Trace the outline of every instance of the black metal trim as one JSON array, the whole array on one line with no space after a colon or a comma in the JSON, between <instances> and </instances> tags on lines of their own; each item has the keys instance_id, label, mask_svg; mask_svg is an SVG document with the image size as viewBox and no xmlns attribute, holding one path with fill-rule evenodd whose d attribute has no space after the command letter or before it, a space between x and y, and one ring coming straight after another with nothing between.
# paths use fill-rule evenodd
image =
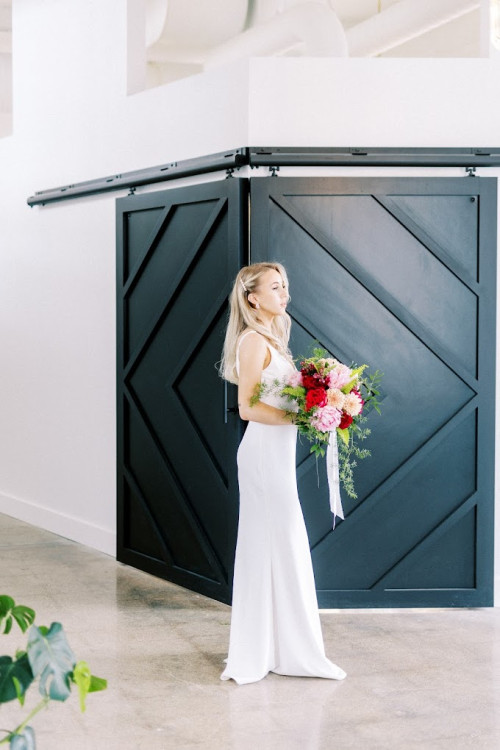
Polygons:
<instances>
[{"instance_id":1,"label":"black metal trim","mask_svg":"<svg viewBox=\"0 0 500 750\"><path fill-rule=\"evenodd\" d=\"M457 166L461 167L472 166L500 166L500 148L327 148L323 147L311 148L289 147L249 147L250 166L354 166L358 165L381 166Z\"/></svg>"},{"instance_id":2,"label":"black metal trim","mask_svg":"<svg viewBox=\"0 0 500 750\"><path fill-rule=\"evenodd\" d=\"M143 169L77 183L60 187L39 191L27 199L28 206L43 205L48 203L87 196L110 191L132 189L142 185L150 184L216 171L240 167L248 164L248 148L240 148L229 151L217 153Z\"/></svg>"},{"instance_id":3,"label":"black metal trim","mask_svg":"<svg viewBox=\"0 0 500 750\"><path fill-rule=\"evenodd\" d=\"M129 189L133 192L136 187L210 172L235 169L247 165L252 167L267 166L276 169L280 166L443 166L474 167L500 166L500 148L337 148L315 147L310 148L290 147L246 147L157 166L40 191L26 199L29 206L39 205L111 191Z\"/></svg>"}]
</instances>

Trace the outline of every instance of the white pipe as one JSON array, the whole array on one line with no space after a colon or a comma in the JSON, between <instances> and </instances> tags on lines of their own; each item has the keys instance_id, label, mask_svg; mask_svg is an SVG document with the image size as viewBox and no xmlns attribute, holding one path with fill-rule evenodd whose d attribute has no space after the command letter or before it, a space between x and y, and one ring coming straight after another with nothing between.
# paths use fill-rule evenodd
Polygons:
<instances>
[{"instance_id":1,"label":"white pipe","mask_svg":"<svg viewBox=\"0 0 500 750\"><path fill-rule=\"evenodd\" d=\"M377 55L419 36L452 20L479 8L481 0L400 0L381 13L377 14L346 31L350 57L367 57Z\"/></svg>"},{"instance_id":2,"label":"white pipe","mask_svg":"<svg viewBox=\"0 0 500 750\"><path fill-rule=\"evenodd\" d=\"M224 42L244 30L248 7L248 0L146 0L146 46L150 47L156 44L178 48L183 46L202 49L211 47Z\"/></svg>"},{"instance_id":3,"label":"white pipe","mask_svg":"<svg viewBox=\"0 0 500 750\"><path fill-rule=\"evenodd\" d=\"M285 53L300 46L304 55L315 57L343 57L347 55L347 45L345 32L341 23L336 15L330 8L319 2L305 2L280 14L267 22L258 24L214 48L206 55L205 68L210 68L244 58L256 56L272 56Z\"/></svg>"},{"instance_id":4,"label":"white pipe","mask_svg":"<svg viewBox=\"0 0 500 750\"><path fill-rule=\"evenodd\" d=\"M146 47L149 47L158 41L161 35L165 25L167 13L167 4L166 0L145 0L145 35Z\"/></svg>"}]
</instances>

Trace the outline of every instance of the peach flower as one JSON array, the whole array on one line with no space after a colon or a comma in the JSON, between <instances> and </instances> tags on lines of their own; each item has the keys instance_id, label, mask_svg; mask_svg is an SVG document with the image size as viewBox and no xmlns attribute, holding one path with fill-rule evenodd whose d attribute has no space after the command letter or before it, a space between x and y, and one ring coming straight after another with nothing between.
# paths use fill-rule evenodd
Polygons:
<instances>
[{"instance_id":1,"label":"peach flower","mask_svg":"<svg viewBox=\"0 0 500 750\"><path fill-rule=\"evenodd\" d=\"M336 388L330 388L327 393L328 404L333 407L340 410L343 408L345 400L345 396L340 389Z\"/></svg>"},{"instance_id":2,"label":"peach flower","mask_svg":"<svg viewBox=\"0 0 500 750\"><path fill-rule=\"evenodd\" d=\"M353 391L346 395L343 408L346 413L353 417L358 415L361 413L363 406L363 401L360 395L357 392Z\"/></svg>"}]
</instances>

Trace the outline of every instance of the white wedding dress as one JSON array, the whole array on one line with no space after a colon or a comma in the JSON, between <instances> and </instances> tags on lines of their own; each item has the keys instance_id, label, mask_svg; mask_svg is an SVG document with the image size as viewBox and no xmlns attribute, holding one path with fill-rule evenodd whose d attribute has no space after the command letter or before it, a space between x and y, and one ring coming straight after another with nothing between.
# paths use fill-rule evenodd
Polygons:
<instances>
[{"instance_id":1,"label":"white wedding dress","mask_svg":"<svg viewBox=\"0 0 500 750\"><path fill-rule=\"evenodd\" d=\"M294 425L273 426L250 421L238 450L238 472L240 496L240 511L234 577L229 653L222 680L234 679L239 685L262 680L271 671L282 675L318 677L342 680L346 673L326 658L324 648L308 539L297 490L295 461L297 429ZM275 349L270 346L271 362L262 374L262 383L268 384L293 372L293 365ZM262 401L281 408L289 408L289 403L274 395L263 395ZM245 336L255 332L250 330L241 337L239 344Z\"/></svg>"}]
</instances>

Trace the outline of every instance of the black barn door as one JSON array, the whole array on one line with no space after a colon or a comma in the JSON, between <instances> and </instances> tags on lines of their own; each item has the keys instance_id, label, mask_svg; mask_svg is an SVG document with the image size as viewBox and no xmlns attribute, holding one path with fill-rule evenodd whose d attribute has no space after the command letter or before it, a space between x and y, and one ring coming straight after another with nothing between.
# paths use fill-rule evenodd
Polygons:
<instances>
[{"instance_id":1,"label":"black barn door","mask_svg":"<svg viewBox=\"0 0 500 750\"><path fill-rule=\"evenodd\" d=\"M311 544L320 605L325 607L374 606L479 606L492 605L493 573L496 185L494 180L467 177L455 179L326 179L273 177L252 180L251 261L276 259L286 264L290 277L294 325L291 344L294 355L306 354L314 339L344 362L368 363L384 372L382 414L371 417L370 458L360 463L356 471L357 501L345 499L346 519L332 532L323 462L319 462L319 489L316 465L305 444L298 447L299 488Z\"/></svg>"},{"instance_id":2,"label":"black barn door","mask_svg":"<svg viewBox=\"0 0 500 750\"><path fill-rule=\"evenodd\" d=\"M213 365L220 359L230 286L245 257L247 184L245 180L229 179L221 181L129 197L117 201L118 263L117 281L118 369L118 560L223 601L229 601L237 520L238 496L235 457L240 437L239 419L226 410L236 402L235 389L227 389Z\"/></svg>"}]
</instances>

